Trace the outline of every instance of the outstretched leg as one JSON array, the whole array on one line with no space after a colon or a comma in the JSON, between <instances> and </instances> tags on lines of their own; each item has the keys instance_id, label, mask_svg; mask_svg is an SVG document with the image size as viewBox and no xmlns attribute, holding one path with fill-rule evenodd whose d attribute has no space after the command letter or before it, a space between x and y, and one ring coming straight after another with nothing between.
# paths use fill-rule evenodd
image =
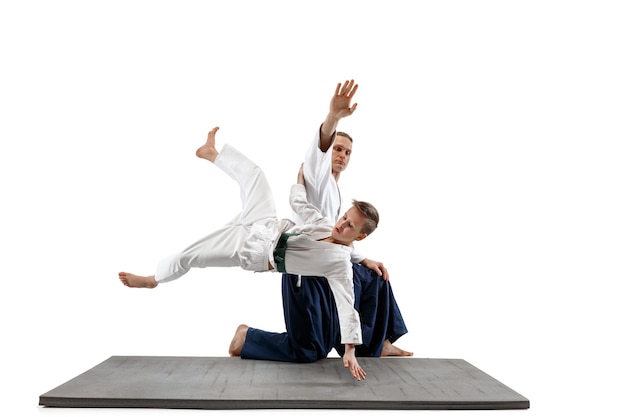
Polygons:
<instances>
[{"instance_id":1,"label":"outstretched leg","mask_svg":"<svg viewBox=\"0 0 626 417\"><path fill-rule=\"evenodd\" d=\"M187 248L164 259L158 265L153 277L141 277L130 274L120 274L120 279L124 285L131 287L154 288L157 284L171 281L180 278L192 268L221 267L240 267L247 270L260 271L268 270L267 255L245 245L252 226L258 223L265 227L271 226L276 220L276 212L270 187L261 169L249 159L234 148L225 144L219 153L215 146L217 132L220 127L214 127L208 134L205 143L196 150L196 156L209 161L236 181L240 187L240 194L242 201L242 212L238 214L221 228L212 232Z\"/></svg>"},{"instance_id":2,"label":"outstretched leg","mask_svg":"<svg viewBox=\"0 0 626 417\"><path fill-rule=\"evenodd\" d=\"M274 203L273 193L261 168L248 158L233 147L225 144L219 153L215 147L215 134L220 127L216 127L209 132L206 143L195 152L198 157L212 162L220 169L237 182L240 188L240 195L242 207L242 211L232 222L248 226L258 223L263 223L276 220L276 211Z\"/></svg>"},{"instance_id":3,"label":"outstretched leg","mask_svg":"<svg viewBox=\"0 0 626 417\"><path fill-rule=\"evenodd\" d=\"M154 275L148 276L139 276L131 273L123 272L118 273L120 281L126 286L133 288L155 288L158 284L155 279Z\"/></svg>"}]
</instances>

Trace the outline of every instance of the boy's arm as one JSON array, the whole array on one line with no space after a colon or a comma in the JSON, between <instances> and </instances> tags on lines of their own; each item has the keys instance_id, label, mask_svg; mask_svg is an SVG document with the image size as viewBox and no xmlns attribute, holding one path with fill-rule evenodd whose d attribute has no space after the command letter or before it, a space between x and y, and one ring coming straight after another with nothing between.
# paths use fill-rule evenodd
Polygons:
<instances>
[{"instance_id":1,"label":"boy's arm","mask_svg":"<svg viewBox=\"0 0 626 417\"><path fill-rule=\"evenodd\" d=\"M328 219L324 218L318 208L308 202L306 190L304 186L304 182L303 163L300 167L298 174L297 183L291 187L290 198L290 204L292 209L302 220L306 224L321 224L328 223Z\"/></svg>"},{"instance_id":2,"label":"boy's arm","mask_svg":"<svg viewBox=\"0 0 626 417\"><path fill-rule=\"evenodd\" d=\"M343 268L347 274L347 279L345 275L337 272L343 269L338 265L333 270L335 274L331 273L327 274L327 279L335 300L340 325L341 341L345 347L343 358L344 367L348 369L352 376L359 381L365 378L365 373L359 364L356 357L355 346L362 343L361 323L358 311L354 307L354 299L352 275L352 268L350 262Z\"/></svg>"}]
</instances>

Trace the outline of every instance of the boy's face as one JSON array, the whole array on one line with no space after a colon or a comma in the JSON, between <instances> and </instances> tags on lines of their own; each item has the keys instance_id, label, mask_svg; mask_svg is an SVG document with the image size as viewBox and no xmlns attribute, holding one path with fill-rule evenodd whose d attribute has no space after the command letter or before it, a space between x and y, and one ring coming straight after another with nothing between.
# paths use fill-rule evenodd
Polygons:
<instances>
[{"instance_id":1,"label":"boy's face","mask_svg":"<svg viewBox=\"0 0 626 417\"><path fill-rule=\"evenodd\" d=\"M366 220L365 216L355 207L353 206L345 213L343 217L338 220L332 231L332 236L335 240L348 245L357 240L361 240L367 236L366 234L361 232L361 230Z\"/></svg>"}]
</instances>

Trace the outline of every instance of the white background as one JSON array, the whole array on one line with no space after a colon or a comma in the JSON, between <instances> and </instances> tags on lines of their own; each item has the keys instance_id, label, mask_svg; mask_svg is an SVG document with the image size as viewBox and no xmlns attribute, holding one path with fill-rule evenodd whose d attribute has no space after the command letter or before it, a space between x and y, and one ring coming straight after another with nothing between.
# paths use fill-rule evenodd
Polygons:
<instances>
[{"instance_id":1,"label":"white background","mask_svg":"<svg viewBox=\"0 0 626 417\"><path fill-rule=\"evenodd\" d=\"M280 217L290 217L287 194L312 135L325 116L336 84L352 77L359 83L357 112L339 126L355 137L353 160L340 182L344 196L373 202L381 212L380 228L358 247L372 258L386 262L409 332L396 343L419 357L464 359L531 400L530 410L475 412L471 415L616 415L623 411L626 221L626 125L626 13L622 1L312 1L107 1L3 1L0 7L0 99L1 141L0 158L2 273L2 409L10 415L105 415L292 414L288 411L71 410L38 408L39 396L114 355L224 356L237 324L283 331L279 274L253 274L238 269L198 270L153 291L126 289L117 279L118 270L150 275L160 258L184 247L230 218L238 209L238 190L222 173L194 155L210 128L219 124L218 145L229 142L251 156L265 170L274 189ZM343 415L382 414L370 411L342 411ZM308 410L298 414L321 415L323 411Z\"/></svg>"}]
</instances>

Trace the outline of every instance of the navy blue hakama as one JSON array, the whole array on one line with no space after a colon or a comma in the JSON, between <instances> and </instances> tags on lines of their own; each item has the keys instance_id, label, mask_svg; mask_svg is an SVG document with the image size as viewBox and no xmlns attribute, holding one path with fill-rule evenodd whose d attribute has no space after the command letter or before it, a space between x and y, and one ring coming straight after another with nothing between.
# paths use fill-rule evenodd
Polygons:
<instances>
[{"instance_id":1,"label":"navy blue hakama","mask_svg":"<svg viewBox=\"0 0 626 417\"><path fill-rule=\"evenodd\" d=\"M298 275L283 274L282 281L283 304L286 332L282 333L268 332L253 328L249 328L241 354L241 358L307 363L326 358L333 348L343 357L344 347L341 343L340 327L335 300L326 278L320 277L303 276L298 287ZM385 281L370 269L358 264L353 264L353 276L355 299L355 306L361 317L363 344L356 346L356 355L360 357L380 357L386 339L393 343L408 332L389 282Z\"/></svg>"}]
</instances>

